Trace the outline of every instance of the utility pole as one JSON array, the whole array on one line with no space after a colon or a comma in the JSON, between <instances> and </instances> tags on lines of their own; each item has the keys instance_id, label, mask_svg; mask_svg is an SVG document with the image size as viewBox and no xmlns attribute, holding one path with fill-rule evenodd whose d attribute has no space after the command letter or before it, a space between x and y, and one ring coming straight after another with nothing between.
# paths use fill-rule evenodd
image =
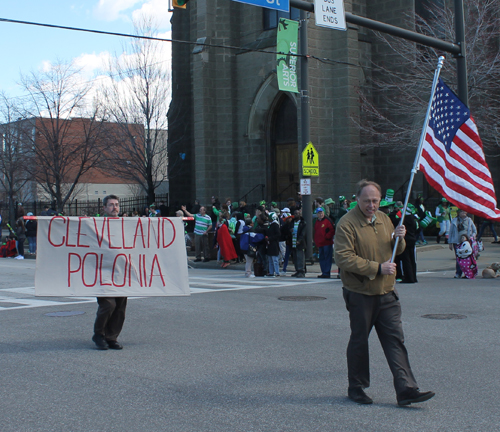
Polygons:
<instances>
[{"instance_id":1,"label":"utility pole","mask_svg":"<svg viewBox=\"0 0 500 432\"><path fill-rule=\"evenodd\" d=\"M301 114L301 133L300 137L301 141L299 146L300 150L299 152L300 170L302 170L302 152L308 144L310 140L310 126L309 111L310 109L308 87L308 60L307 56L308 52L307 27L308 12L304 10L300 10L299 41L299 52L301 56L300 69L300 82ZM312 236L313 232L312 219L312 202L311 195L302 195L302 215L305 220L307 237L305 259L306 261L312 259Z\"/></svg>"},{"instance_id":2,"label":"utility pole","mask_svg":"<svg viewBox=\"0 0 500 432\"><path fill-rule=\"evenodd\" d=\"M456 43L460 48L460 52L454 55L456 59L458 96L463 103L468 107L468 89L467 66L466 56L465 35L465 24L463 0L455 0L454 6L455 8L455 33Z\"/></svg>"}]
</instances>

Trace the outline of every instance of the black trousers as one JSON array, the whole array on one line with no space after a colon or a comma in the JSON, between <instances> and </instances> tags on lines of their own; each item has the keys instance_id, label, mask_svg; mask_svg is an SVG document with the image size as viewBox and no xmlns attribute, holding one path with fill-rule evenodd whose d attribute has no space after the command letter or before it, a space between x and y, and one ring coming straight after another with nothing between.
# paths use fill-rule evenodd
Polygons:
<instances>
[{"instance_id":1,"label":"black trousers","mask_svg":"<svg viewBox=\"0 0 500 432\"><path fill-rule=\"evenodd\" d=\"M372 296L356 293L343 288L343 294L350 319L351 334L347 350L347 356L349 388L361 387L366 389L370 384L369 359L369 350L368 339L372 328L375 328L386 358L393 376L394 387L397 395L408 389L414 389L418 388L409 363L408 354L405 346L401 318L401 309L397 293L394 291L384 295L376 295Z\"/></svg>"},{"instance_id":2,"label":"black trousers","mask_svg":"<svg viewBox=\"0 0 500 432\"><path fill-rule=\"evenodd\" d=\"M94 327L94 334L103 336L108 341L116 341L118 336L120 333L124 324L127 301L127 297L98 297L97 300L99 306L97 312Z\"/></svg>"},{"instance_id":3,"label":"black trousers","mask_svg":"<svg viewBox=\"0 0 500 432\"><path fill-rule=\"evenodd\" d=\"M415 249L415 242L406 242L406 247L403 253L399 256L401 260L402 270L403 274L402 281L406 283L417 283L417 269Z\"/></svg>"}]
</instances>

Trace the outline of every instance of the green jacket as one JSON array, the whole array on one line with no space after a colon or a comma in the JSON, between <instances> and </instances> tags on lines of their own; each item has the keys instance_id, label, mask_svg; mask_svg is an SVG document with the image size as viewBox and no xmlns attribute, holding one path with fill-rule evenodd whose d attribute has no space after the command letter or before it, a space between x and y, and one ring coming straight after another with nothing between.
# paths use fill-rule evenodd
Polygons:
<instances>
[{"instance_id":1,"label":"green jacket","mask_svg":"<svg viewBox=\"0 0 500 432\"><path fill-rule=\"evenodd\" d=\"M344 287L351 291L367 295L382 295L394 290L395 280L395 275L377 275L380 264L390 260L395 242L393 237L394 227L389 217L380 211L376 211L376 218L373 223L369 223L357 204L353 209L341 218L336 227L335 242L335 262L341 270L340 274ZM405 246L405 242L402 238L398 243L397 254L403 253Z\"/></svg>"}]
</instances>

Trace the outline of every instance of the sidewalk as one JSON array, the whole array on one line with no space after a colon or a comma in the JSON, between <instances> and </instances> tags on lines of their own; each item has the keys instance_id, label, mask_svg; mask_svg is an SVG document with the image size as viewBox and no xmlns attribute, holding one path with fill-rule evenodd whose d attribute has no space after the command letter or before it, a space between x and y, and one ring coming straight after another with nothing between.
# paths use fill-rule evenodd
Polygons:
<instances>
[{"instance_id":1,"label":"sidewalk","mask_svg":"<svg viewBox=\"0 0 500 432\"><path fill-rule=\"evenodd\" d=\"M442 243L438 244L433 240L428 239L429 243L424 246L417 246L417 266L418 272L451 271L455 271L455 256L453 251L449 250L449 245ZM479 254L478 263L479 270L478 277L480 277L482 270L494 262L500 262L500 244L492 244L493 238L483 237L484 251ZM200 269L219 269L222 262L218 263L215 259L206 263L200 262L194 262L194 256L188 256L189 265L193 268ZM317 261L312 265L307 264L307 277L316 277L321 273L319 263ZM227 270L234 270L244 272L244 264L230 264ZM291 275L294 271L293 263L290 260L287 276ZM332 269L332 273L336 273L338 269L334 263Z\"/></svg>"}]
</instances>

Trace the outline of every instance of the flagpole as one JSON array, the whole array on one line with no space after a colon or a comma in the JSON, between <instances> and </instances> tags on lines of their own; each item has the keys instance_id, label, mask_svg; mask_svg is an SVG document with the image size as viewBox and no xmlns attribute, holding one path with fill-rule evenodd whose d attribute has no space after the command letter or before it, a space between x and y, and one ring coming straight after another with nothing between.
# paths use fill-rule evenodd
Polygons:
<instances>
[{"instance_id":1,"label":"flagpole","mask_svg":"<svg viewBox=\"0 0 500 432\"><path fill-rule=\"evenodd\" d=\"M445 57L441 55L438 59L438 64L434 76L431 94L420 139L415 159L410 178L402 212L401 219L398 226L403 225L404 220L413 183L415 175L418 171L420 160L427 131L428 124L434 96L436 89L440 73L444 63ZM394 261L399 241L399 237L396 238L394 247L390 263L393 263Z\"/></svg>"}]
</instances>

